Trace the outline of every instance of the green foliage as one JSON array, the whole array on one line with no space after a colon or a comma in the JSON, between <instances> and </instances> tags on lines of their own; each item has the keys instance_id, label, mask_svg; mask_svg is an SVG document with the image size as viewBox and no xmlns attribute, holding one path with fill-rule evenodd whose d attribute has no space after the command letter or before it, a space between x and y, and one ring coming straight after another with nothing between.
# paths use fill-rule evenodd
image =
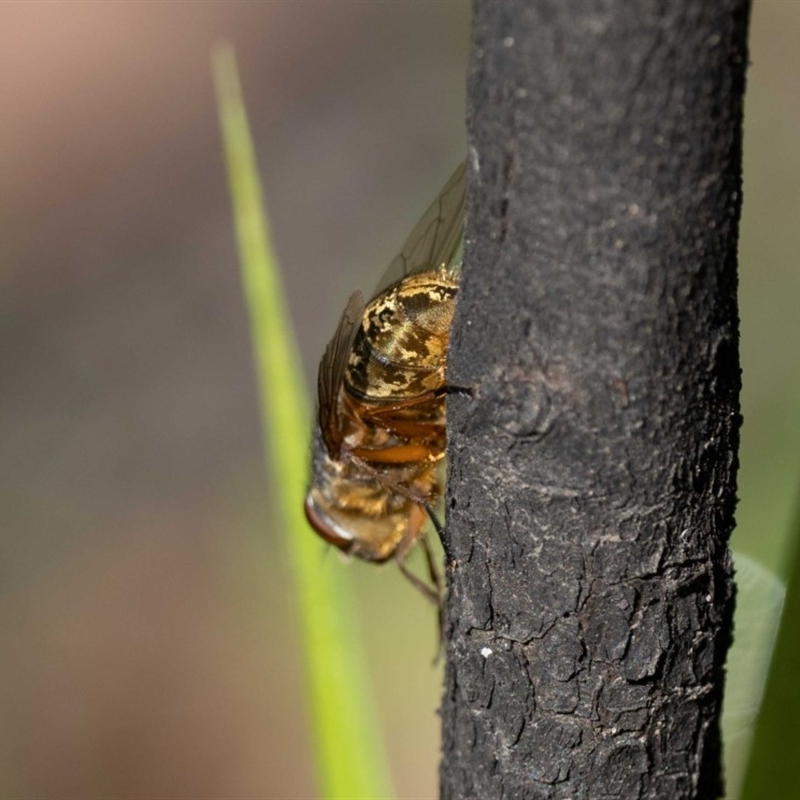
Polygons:
<instances>
[{"instance_id":1,"label":"green foliage","mask_svg":"<svg viewBox=\"0 0 800 800\"><path fill-rule=\"evenodd\" d=\"M734 641L727 658L726 671L727 676L722 717L722 728L724 745L725 779L728 800L739 798L748 753L751 747L754 727L762 697L778 627L784 596L784 585L775 575L750 557L740 552L734 552L735 577L737 588L737 601L734 619Z\"/></svg>"},{"instance_id":2,"label":"green foliage","mask_svg":"<svg viewBox=\"0 0 800 800\"><path fill-rule=\"evenodd\" d=\"M222 46L214 55L213 66L245 297L248 307L260 395L265 451L274 481L274 496L278 503L285 544L292 565L303 638L309 716L320 792L326 798L391 798L387 757L383 751L362 646L356 632L356 613L346 572L334 561L322 557L323 544L309 530L302 509L308 467L310 414L275 257L271 248L256 161L232 49Z\"/></svg>"},{"instance_id":3,"label":"green foliage","mask_svg":"<svg viewBox=\"0 0 800 800\"><path fill-rule=\"evenodd\" d=\"M798 743L800 739L800 639L797 622L800 615L800 517L797 518L791 537L793 552L789 560L788 581L785 601L761 711L757 723L747 771L741 796L742 800L764 800L768 798L787 800L800 797L800 760L798 756Z\"/></svg>"}]
</instances>

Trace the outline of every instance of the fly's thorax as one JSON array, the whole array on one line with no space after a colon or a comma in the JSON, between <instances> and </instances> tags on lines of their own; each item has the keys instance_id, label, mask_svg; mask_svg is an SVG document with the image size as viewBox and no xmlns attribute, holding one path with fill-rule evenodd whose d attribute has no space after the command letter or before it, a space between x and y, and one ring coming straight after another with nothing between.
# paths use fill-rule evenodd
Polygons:
<instances>
[{"instance_id":1,"label":"fly's thorax","mask_svg":"<svg viewBox=\"0 0 800 800\"><path fill-rule=\"evenodd\" d=\"M446 357L457 292L457 278L443 269L409 276L381 293L368 304L350 354L345 374L345 385L356 397L373 402L415 398L440 389L444 385Z\"/></svg>"}]
</instances>

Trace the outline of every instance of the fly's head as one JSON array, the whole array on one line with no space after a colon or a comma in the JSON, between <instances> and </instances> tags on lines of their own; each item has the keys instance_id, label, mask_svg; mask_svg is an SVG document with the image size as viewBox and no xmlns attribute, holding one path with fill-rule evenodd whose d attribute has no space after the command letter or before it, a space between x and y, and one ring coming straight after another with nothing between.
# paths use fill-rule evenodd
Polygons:
<instances>
[{"instance_id":1,"label":"fly's head","mask_svg":"<svg viewBox=\"0 0 800 800\"><path fill-rule=\"evenodd\" d=\"M370 561L381 562L391 558L407 534L412 501L395 491L382 480L380 473L343 453L332 457L317 432L314 442L312 482L305 499L305 514L310 525L321 537L347 554Z\"/></svg>"}]
</instances>

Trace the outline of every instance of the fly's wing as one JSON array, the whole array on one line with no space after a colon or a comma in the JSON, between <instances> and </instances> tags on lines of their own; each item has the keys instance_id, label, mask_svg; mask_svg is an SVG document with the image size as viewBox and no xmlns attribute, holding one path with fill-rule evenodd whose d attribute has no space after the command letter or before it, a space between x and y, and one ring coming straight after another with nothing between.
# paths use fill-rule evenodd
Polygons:
<instances>
[{"instance_id":1,"label":"fly's wing","mask_svg":"<svg viewBox=\"0 0 800 800\"><path fill-rule=\"evenodd\" d=\"M461 250L463 237L467 170L466 163L462 163L451 176L435 200L425 212L406 241L398 256L392 261L379 285L378 293L390 285L409 275L442 267L451 267Z\"/></svg>"},{"instance_id":2,"label":"fly's wing","mask_svg":"<svg viewBox=\"0 0 800 800\"><path fill-rule=\"evenodd\" d=\"M336 331L328 345L321 360L318 375L318 419L323 439L330 455L335 456L338 452L341 440L337 416L337 401L349 355L356 335L362 322L365 305L361 291L352 294L343 313Z\"/></svg>"},{"instance_id":3,"label":"fly's wing","mask_svg":"<svg viewBox=\"0 0 800 800\"><path fill-rule=\"evenodd\" d=\"M444 266L449 267L455 258L460 256L463 236L466 181L466 164L462 163L455 171L432 204L426 211L406 241L399 255L394 259L381 282L379 291L411 274ZM350 298L334 335L321 360L318 376L319 425L327 450L331 456L337 456L341 443L341 434L338 423L337 402L349 356L365 310L365 302L360 292L356 292Z\"/></svg>"}]
</instances>

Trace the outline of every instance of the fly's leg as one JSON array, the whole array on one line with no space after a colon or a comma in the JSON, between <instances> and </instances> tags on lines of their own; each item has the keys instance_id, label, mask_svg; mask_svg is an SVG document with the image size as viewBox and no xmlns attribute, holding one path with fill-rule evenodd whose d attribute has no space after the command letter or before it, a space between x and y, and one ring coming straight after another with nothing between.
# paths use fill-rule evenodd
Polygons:
<instances>
[{"instance_id":1,"label":"fly's leg","mask_svg":"<svg viewBox=\"0 0 800 800\"><path fill-rule=\"evenodd\" d=\"M420 499L416 501L420 503L426 512L441 542L444 544L443 532L443 526L430 503L426 500Z\"/></svg>"},{"instance_id":2,"label":"fly's leg","mask_svg":"<svg viewBox=\"0 0 800 800\"><path fill-rule=\"evenodd\" d=\"M379 473L373 466L358 455L350 452L345 456L366 473L376 478L381 484L411 501L427 514L441 540L443 535L443 527L429 501L423 496L415 492L405 485L388 477L388 475ZM405 548L406 552L419 536L422 523L415 527L414 534L404 538L411 540ZM405 547L401 542L400 549ZM409 530L413 526L409 522Z\"/></svg>"},{"instance_id":3,"label":"fly's leg","mask_svg":"<svg viewBox=\"0 0 800 800\"><path fill-rule=\"evenodd\" d=\"M441 610L441 582L437 572L431 576L431 584L427 583L412 572L406 563L406 557L415 543L421 538L426 557L429 561L429 571L433 564L432 557L429 551L427 543L422 532L425 521L425 512L418 506L413 510L408 523L406 533L395 552L394 557L399 569L409 582L429 600Z\"/></svg>"},{"instance_id":4,"label":"fly's leg","mask_svg":"<svg viewBox=\"0 0 800 800\"><path fill-rule=\"evenodd\" d=\"M423 508L424 503L418 503L411 515L406 535L395 553L394 557L400 570L409 582L429 600L435 604L437 609L437 643L436 652L433 663L437 664L441 657L443 646L443 591L442 580L427 538L423 530L426 512ZM426 561L430 583L427 583L412 572L408 567L405 560L409 551L419 539ZM431 514L430 507L426 513Z\"/></svg>"},{"instance_id":5,"label":"fly's leg","mask_svg":"<svg viewBox=\"0 0 800 800\"><path fill-rule=\"evenodd\" d=\"M406 579L427 599L435 605L441 615L441 599L438 590L429 585L413 573L409 568L405 562L404 557L397 556L396 559L399 569Z\"/></svg>"},{"instance_id":6,"label":"fly's leg","mask_svg":"<svg viewBox=\"0 0 800 800\"><path fill-rule=\"evenodd\" d=\"M472 387L461 386L450 384L446 384L441 387L440 392L445 395L452 394L458 394L465 395L471 398L475 398L476 390Z\"/></svg>"},{"instance_id":7,"label":"fly's leg","mask_svg":"<svg viewBox=\"0 0 800 800\"><path fill-rule=\"evenodd\" d=\"M426 535L421 536L421 545L427 562L428 572L431 583L435 588L438 599L437 615L438 629L438 644L437 651L434 661L434 665L438 663L442 655L443 650L444 636L443 600L444 594L441 576L437 568L431 548Z\"/></svg>"},{"instance_id":8,"label":"fly's leg","mask_svg":"<svg viewBox=\"0 0 800 800\"><path fill-rule=\"evenodd\" d=\"M439 538L441 544L444 550L446 559L450 558L450 551L444 537L444 527L438 516L429 502L425 500L419 500L420 503L425 510Z\"/></svg>"},{"instance_id":9,"label":"fly's leg","mask_svg":"<svg viewBox=\"0 0 800 800\"><path fill-rule=\"evenodd\" d=\"M394 558L400 570L410 583L438 608L441 622L442 590L442 583L423 532L426 514L431 521L438 535L442 539L443 527L429 501L411 490L406 486L378 473L372 465L350 452L348 458L367 473L376 477L388 488L413 502L412 510L405 533L394 554ZM413 546L421 537L424 551L427 560L431 584L427 583L411 572L406 563L406 557Z\"/></svg>"},{"instance_id":10,"label":"fly's leg","mask_svg":"<svg viewBox=\"0 0 800 800\"><path fill-rule=\"evenodd\" d=\"M441 598L443 593L443 589L441 577L435 563L435 560L429 543L424 533L421 539L421 544L426 560L430 582L435 587L438 597Z\"/></svg>"}]
</instances>

